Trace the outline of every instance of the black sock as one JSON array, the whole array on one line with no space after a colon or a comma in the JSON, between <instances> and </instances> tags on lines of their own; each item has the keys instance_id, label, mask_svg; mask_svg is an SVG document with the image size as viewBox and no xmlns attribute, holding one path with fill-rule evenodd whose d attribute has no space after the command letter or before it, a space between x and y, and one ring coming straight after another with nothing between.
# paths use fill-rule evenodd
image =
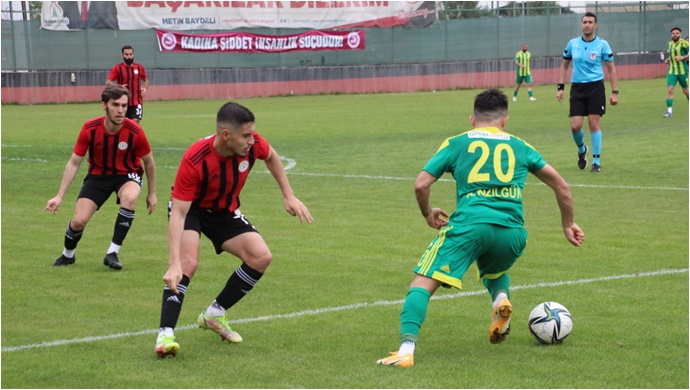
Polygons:
<instances>
[{"instance_id":1,"label":"black sock","mask_svg":"<svg viewBox=\"0 0 690 390\"><path fill-rule=\"evenodd\" d=\"M225 309L229 309L247 294L251 290L261 277L264 274L255 270L244 263L239 267L238 267L228 280L225 287L217 297L216 302Z\"/></svg>"},{"instance_id":2,"label":"black sock","mask_svg":"<svg viewBox=\"0 0 690 390\"><path fill-rule=\"evenodd\" d=\"M112 242L117 245L122 245L123 242L133 222L135 215L135 211L127 209L121 207L116 218Z\"/></svg>"},{"instance_id":3,"label":"black sock","mask_svg":"<svg viewBox=\"0 0 690 390\"><path fill-rule=\"evenodd\" d=\"M163 293L161 315L160 324L160 328L168 327L173 328L175 327L180 315L182 305L190 280L188 276L184 275L183 276L177 287L179 294L175 294L166 284Z\"/></svg>"},{"instance_id":4,"label":"black sock","mask_svg":"<svg viewBox=\"0 0 690 390\"><path fill-rule=\"evenodd\" d=\"M83 231L73 231L69 223L65 233L64 245L65 249L70 250L74 250L77 246L78 243L82 236Z\"/></svg>"}]
</instances>

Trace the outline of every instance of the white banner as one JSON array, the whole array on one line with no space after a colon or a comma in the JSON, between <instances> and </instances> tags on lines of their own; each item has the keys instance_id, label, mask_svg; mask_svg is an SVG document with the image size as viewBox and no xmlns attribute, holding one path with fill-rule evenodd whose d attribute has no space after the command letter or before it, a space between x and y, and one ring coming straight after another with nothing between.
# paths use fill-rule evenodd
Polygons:
<instances>
[{"instance_id":1,"label":"white banner","mask_svg":"<svg viewBox=\"0 0 690 390\"><path fill-rule=\"evenodd\" d=\"M230 30L240 28L293 28L326 29L365 27L391 27L395 26L426 27L437 21L437 2L433 1L44 1L42 7L41 27L50 30L109 29L134 30L162 29L167 30Z\"/></svg>"}]
</instances>

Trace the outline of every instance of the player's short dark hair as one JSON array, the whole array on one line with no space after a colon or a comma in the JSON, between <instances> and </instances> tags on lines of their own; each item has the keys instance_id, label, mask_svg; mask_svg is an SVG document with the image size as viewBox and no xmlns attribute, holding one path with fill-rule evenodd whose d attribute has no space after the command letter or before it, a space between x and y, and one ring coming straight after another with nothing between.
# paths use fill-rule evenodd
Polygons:
<instances>
[{"instance_id":1,"label":"player's short dark hair","mask_svg":"<svg viewBox=\"0 0 690 390\"><path fill-rule=\"evenodd\" d=\"M674 27L669 31L672 32L675 30L679 30L677 31L682 32L682 29L679 27Z\"/></svg>"},{"instance_id":2,"label":"player's short dark hair","mask_svg":"<svg viewBox=\"0 0 690 390\"><path fill-rule=\"evenodd\" d=\"M593 17L596 24L597 22L597 15L592 12L586 12L581 19L581 21L583 21L585 17Z\"/></svg>"},{"instance_id":3,"label":"player's short dark hair","mask_svg":"<svg viewBox=\"0 0 690 390\"><path fill-rule=\"evenodd\" d=\"M230 125L234 129L241 128L245 123L255 122L255 116L249 109L235 102L228 102L220 108L217 114L217 124L219 131L222 127L222 125Z\"/></svg>"},{"instance_id":4,"label":"player's short dark hair","mask_svg":"<svg viewBox=\"0 0 690 390\"><path fill-rule=\"evenodd\" d=\"M130 45L126 45L122 47L121 52L122 53L124 53L124 51L129 49L133 51L133 47Z\"/></svg>"},{"instance_id":5,"label":"player's short dark hair","mask_svg":"<svg viewBox=\"0 0 690 390\"><path fill-rule=\"evenodd\" d=\"M129 93L128 89L121 85L110 85L105 87L102 93L101 98L102 103L106 103L111 100L119 100L122 96L126 95L129 101L131 98L130 91Z\"/></svg>"},{"instance_id":6,"label":"player's short dark hair","mask_svg":"<svg viewBox=\"0 0 690 390\"><path fill-rule=\"evenodd\" d=\"M475 97L473 114L474 118L483 121L492 121L506 116L508 112L508 98L501 90L493 88L482 92Z\"/></svg>"}]
</instances>

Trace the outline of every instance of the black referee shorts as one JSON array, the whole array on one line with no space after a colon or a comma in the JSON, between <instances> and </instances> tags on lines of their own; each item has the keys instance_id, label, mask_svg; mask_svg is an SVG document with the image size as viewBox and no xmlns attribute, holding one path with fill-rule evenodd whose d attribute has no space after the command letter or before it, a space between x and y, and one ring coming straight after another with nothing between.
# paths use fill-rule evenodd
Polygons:
<instances>
[{"instance_id":1,"label":"black referee shorts","mask_svg":"<svg viewBox=\"0 0 690 390\"><path fill-rule=\"evenodd\" d=\"M233 213L218 213L192 205L186 217L184 225L184 230L192 230L202 233L211 240L218 255L223 252L222 246L224 242L241 234L249 232L254 232L258 233L257 229L250 223L238 209Z\"/></svg>"},{"instance_id":2,"label":"black referee shorts","mask_svg":"<svg viewBox=\"0 0 690 390\"><path fill-rule=\"evenodd\" d=\"M570 93L570 117L577 116L597 115L602 116L605 114L606 106L606 94L604 80L588 83L572 83Z\"/></svg>"},{"instance_id":3,"label":"black referee shorts","mask_svg":"<svg viewBox=\"0 0 690 390\"><path fill-rule=\"evenodd\" d=\"M136 182L141 188L141 177L138 175L87 175L83 181L83 185L79 194L78 198L86 198L91 200L96 204L98 209L106 202L112 193L117 193L124 184L130 181ZM118 196L117 200L117 204L120 204L120 200Z\"/></svg>"}]
</instances>

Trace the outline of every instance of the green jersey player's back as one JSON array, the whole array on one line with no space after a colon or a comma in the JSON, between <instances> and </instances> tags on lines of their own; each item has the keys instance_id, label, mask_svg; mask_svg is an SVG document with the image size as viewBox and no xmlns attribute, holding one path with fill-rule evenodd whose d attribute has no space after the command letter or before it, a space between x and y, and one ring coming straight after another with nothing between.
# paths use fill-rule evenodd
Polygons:
<instances>
[{"instance_id":1,"label":"green jersey player's back","mask_svg":"<svg viewBox=\"0 0 690 390\"><path fill-rule=\"evenodd\" d=\"M457 191L457 206L455 211L450 217L450 224L489 223L509 227L522 227L524 223L522 200L522 192L527 175L541 170L546 164L541 155L528 143L508 133L503 132L494 127L485 127L472 130L445 140L434 156L427 163L423 169L438 179L446 172L451 173L456 181Z\"/></svg>"}]
</instances>

